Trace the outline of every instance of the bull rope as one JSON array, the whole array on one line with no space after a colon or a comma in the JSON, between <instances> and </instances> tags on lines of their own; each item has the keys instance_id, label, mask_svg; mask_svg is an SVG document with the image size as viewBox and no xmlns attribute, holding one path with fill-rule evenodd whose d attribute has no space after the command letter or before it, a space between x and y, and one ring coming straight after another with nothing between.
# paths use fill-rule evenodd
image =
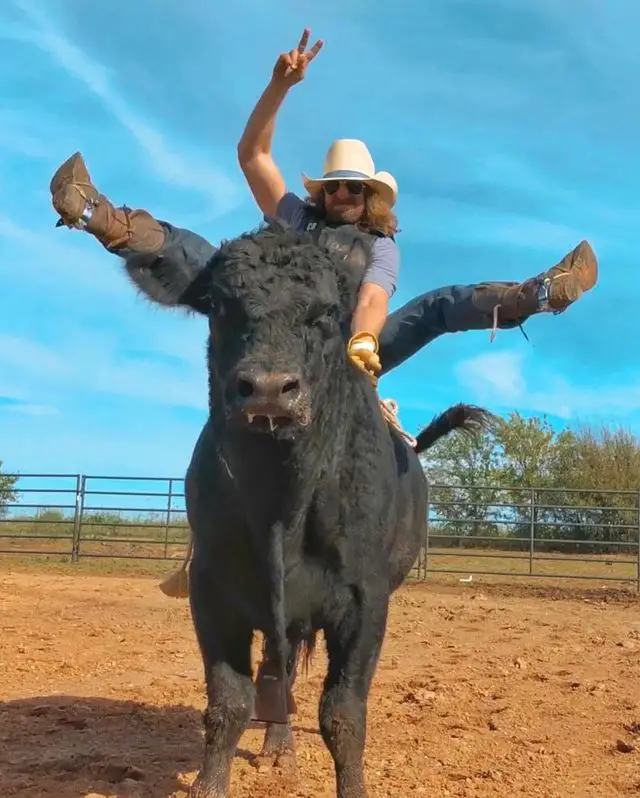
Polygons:
<instances>
[{"instance_id":1,"label":"bull rope","mask_svg":"<svg viewBox=\"0 0 640 798\"><path fill-rule=\"evenodd\" d=\"M383 400L379 398L379 402L383 416L389 425L396 429L403 439L414 449L417 445L417 440L402 428L398 416L398 403L392 399Z\"/></svg>"},{"instance_id":2,"label":"bull rope","mask_svg":"<svg viewBox=\"0 0 640 798\"><path fill-rule=\"evenodd\" d=\"M179 568L164 579L159 585L160 590L167 596L171 598L189 598L189 581L187 569L193 554L193 534L190 528L188 548L182 563ZM387 424L395 429L411 448L416 448L417 440L402 428L398 416L398 402L392 399L378 399L382 414ZM224 459L225 466L229 469Z\"/></svg>"}]
</instances>

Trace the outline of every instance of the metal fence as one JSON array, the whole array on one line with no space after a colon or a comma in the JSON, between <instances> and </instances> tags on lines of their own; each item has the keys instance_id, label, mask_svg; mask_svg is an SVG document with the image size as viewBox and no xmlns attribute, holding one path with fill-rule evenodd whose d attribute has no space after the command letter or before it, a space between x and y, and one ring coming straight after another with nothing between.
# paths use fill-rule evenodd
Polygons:
<instances>
[{"instance_id":1,"label":"metal fence","mask_svg":"<svg viewBox=\"0 0 640 798\"><path fill-rule=\"evenodd\" d=\"M161 560L179 556L186 547L188 540L183 480L176 478L148 477L125 477L72 474L26 474L6 476L18 478L12 492L0 493L0 554L67 556L75 563L82 558L105 558Z\"/></svg>"},{"instance_id":2,"label":"metal fence","mask_svg":"<svg viewBox=\"0 0 640 798\"><path fill-rule=\"evenodd\" d=\"M431 574L456 574L461 581L473 580L474 576L579 579L632 583L640 593L640 492L552 487L458 486L428 485L428 509L424 543L412 577L425 580ZM11 491L0 489L0 555L20 555L26 557L62 557L74 562L87 558L162 560L183 556L188 541L183 478L50 474L18 475Z\"/></svg>"}]
</instances>

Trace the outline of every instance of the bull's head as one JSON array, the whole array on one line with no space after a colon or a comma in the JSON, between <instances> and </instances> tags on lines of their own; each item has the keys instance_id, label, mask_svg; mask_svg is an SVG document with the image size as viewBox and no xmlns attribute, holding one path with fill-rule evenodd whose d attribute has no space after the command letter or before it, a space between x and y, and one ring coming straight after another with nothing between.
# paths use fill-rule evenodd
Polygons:
<instances>
[{"instance_id":1,"label":"bull's head","mask_svg":"<svg viewBox=\"0 0 640 798\"><path fill-rule=\"evenodd\" d=\"M278 227L238 238L223 245L210 263L205 289L210 330L209 354L210 396L214 416L252 430L268 432L284 438L292 437L310 424L330 397L332 386L350 366L346 359L346 342L358 284L362 277L340 257L296 234Z\"/></svg>"}]
</instances>

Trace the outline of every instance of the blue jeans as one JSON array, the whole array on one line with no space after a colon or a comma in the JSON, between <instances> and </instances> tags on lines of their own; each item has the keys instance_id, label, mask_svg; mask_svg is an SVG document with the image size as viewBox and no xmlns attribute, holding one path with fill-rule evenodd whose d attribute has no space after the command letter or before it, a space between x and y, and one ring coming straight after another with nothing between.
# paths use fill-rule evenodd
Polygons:
<instances>
[{"instance_id":1,"label":"blue jeans","mask_svg":"<svg viewBox=\"0 0 640 798\"><path fill-rule=\"evenodd\" d=\"M474 301L477 284L445 286L425 293L411 300L399 309L389 315L379 336L380 356L383 375L409 358L430 342L443 334L477 330L492 329L494 322L492 313L479 309ZM522 322L500 321L497 325L501 330L518 326ZM506 287L513 283L492 283Z\"/></svg>"},{"instance_id":2,"label":"blue jeans","mask_svg":"<svg viewBox=\"0 0 640 798\"><path fill-rule=\"evenodd\" d=\"M445 286L423 294L413 299L389 316L379 338L382 375L409 358L430 342L443 334L493 328L493 315L489 310L479 308L475 301L478 284ZM129 273L136 282L149 285L149 281L161 280L166 284L171 283L179 291L194 280L216 251L215 247L201 236L191 231L176 227L166 222L161 222L166 232L165 244L158 253L142 254L121 248L117 254L125 259ZM519 321L502 321L498 325L501 329L519 326ZM504 288L515 283L497 282L490 285Z\"/></svg>"}]
</instances>

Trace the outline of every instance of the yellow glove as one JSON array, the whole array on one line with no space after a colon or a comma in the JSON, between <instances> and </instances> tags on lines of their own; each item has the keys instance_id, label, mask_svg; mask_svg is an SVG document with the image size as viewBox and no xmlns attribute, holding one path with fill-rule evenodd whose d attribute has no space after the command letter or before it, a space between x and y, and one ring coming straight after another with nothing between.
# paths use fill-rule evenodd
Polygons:
<instances>
[{"instance_id":1,"label":"yellow glove","mask_svg":"<svg viewBox=\"0 0 640 798\"><path fill-rule=\"evenodd\" d=\"M351 337L348 343L347 352L349 359L360 369L366 373L373 381L374 385L377 384L377 374L381 369L381 364L378 355L379 345L376 336L371 333L365 332L360 332Z\"/></svg>"}]
</instances>

